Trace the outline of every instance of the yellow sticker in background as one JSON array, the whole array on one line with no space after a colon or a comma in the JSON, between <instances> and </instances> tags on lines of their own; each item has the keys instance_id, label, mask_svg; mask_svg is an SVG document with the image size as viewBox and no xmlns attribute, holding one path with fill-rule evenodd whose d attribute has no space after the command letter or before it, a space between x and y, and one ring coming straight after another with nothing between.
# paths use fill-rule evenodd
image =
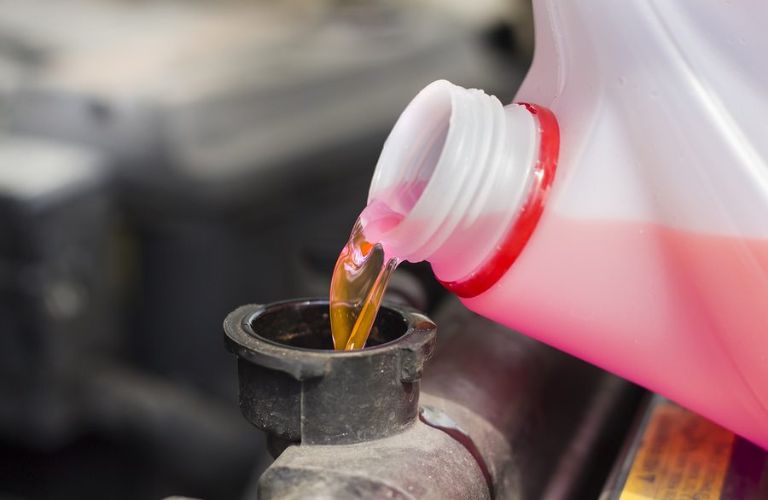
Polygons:
<instances>
[{"instance_id":1,"label":"yellow sticker in background","mask_svg":"<svg viewBox=\"0 0 768 500\"><path fill-rule=\"evenodd\" d=\"M619 500L719 500L729 466L734 434L701 417L670 402L662 402L655 406L649 419Z\"/></svg>"}]
</instances>

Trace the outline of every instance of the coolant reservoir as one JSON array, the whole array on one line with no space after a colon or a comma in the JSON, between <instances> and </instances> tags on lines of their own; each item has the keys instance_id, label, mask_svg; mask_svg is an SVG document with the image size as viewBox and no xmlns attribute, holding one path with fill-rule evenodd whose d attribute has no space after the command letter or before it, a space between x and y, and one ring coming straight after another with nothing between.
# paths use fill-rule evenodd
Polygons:
<instances>
[{"instance_id":1,"label":"coolant reservoir","mask_svg":"<svg viewBox=\"0 0 768 500\"><path fill-rule=\"evenodd\" d=\"M535 2L536 50L533 65L514 103L505 107L497 99L441 81L426 87L404 111L383 149L362 219L370 241L380 241L386 252L401 259L430 261L437 277L462 298L469 308L652 389L768 448L768 128L764 119L768 114L768 34L764 27L768 5L761 2L696 2L580 0ZM400 223L376 228L377 213L399 213Z\"/></svg>"}]
</instances>

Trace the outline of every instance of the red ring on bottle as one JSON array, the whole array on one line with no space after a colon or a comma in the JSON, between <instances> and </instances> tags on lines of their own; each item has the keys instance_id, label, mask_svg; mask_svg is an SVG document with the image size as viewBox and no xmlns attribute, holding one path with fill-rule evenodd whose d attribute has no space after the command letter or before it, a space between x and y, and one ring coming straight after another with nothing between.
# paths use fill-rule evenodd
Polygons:
<instances>
[{"instance_id":1,"label":"red ring on bottle","mask_svg":"<svg viewBox=\"0 0 768 500\"><path fill-rule=\"evenodd\" d=\"M469 298L477 296L491 288L509 269L523 250L534 231L541 217L547 197L555 176L560 143L559 127L555 116L549 109L535 104L518 103L526 108L537 119L540 141L538 159L533 172L534 179L530 192L515 221L497 249L479 268L467 277L460 280L448 282L440 281L443 286L461 298Z\"/></svg>"}]
</instances>

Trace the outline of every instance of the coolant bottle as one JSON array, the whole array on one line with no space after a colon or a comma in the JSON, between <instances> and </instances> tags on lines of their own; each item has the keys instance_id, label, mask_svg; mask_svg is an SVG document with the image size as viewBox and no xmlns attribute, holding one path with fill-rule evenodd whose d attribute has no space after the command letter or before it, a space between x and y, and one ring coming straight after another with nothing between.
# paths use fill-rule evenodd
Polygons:
<instances>
[{"instance_id":1,"label":"coolant bottle","mask_svg":"<svg viewBox=\"0 0 768 500\"><path fill-rule=\"evenodd\" d=\"M768 449L768 124L768 31L764 28L768 5L761 2L698 2L581 0L535 2L536 50L533 65L514 103L505 107L495 98L442 81L429 85L406 108L383 148L362 220L389 254L411 261L430 261L437 277L471 309L658 392ZM376 224L382 213L398 215L396 223Z\"/></svg>"}]
</instances>

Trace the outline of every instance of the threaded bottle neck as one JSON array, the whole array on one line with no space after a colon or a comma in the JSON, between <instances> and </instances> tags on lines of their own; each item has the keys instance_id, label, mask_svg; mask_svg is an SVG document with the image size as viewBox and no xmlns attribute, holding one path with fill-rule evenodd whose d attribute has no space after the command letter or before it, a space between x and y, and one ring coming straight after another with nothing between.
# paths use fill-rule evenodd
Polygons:
<instances>
[{"instance_id":1,"label":"threaded bottle neck","mask_svg":"<svg viewBox=\"0 0 768 500\"><path fill-rule=\"evenodd\" d=\"M529 107L515 104L504 107L499 100L478 90L468 90L445 81L438 81L429 85L417 95L402 114L384 145L370 189L369 204L380 203L401 217L399 222L368 236L381 242L389 255L414 262L429 260L437 276L444 282L461 281L476 271L497 249L520 214L536 182L536 167L539 157L540 130L538 120Z\"/></svg>"}]
</instances>

